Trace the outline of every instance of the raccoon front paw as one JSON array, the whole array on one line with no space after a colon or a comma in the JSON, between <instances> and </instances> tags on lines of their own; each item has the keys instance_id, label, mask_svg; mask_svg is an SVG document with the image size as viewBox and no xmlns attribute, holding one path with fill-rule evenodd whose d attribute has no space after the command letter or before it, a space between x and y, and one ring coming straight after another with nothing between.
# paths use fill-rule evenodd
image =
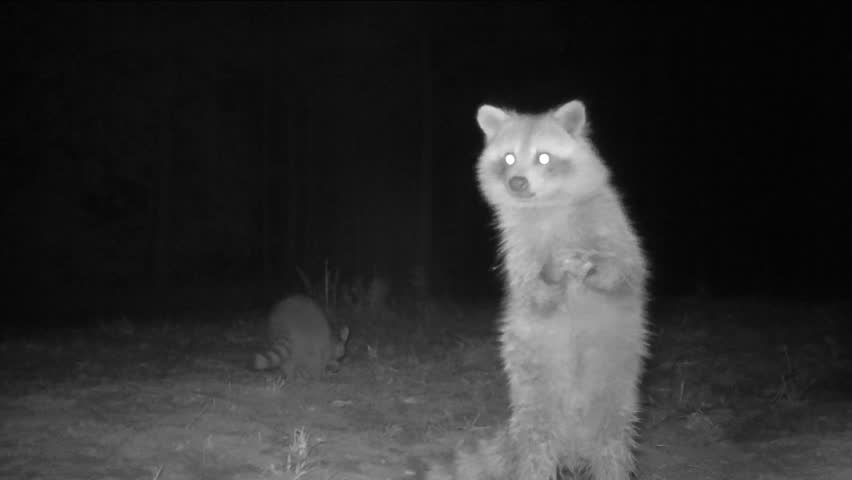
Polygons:
<instances>
[{"instance_id":1,"label":"raccoon front paw","mask_svg":"<svg viewBox=\"0 0 852 480\"><path fill-rule=\"evenodd\" d=\"M566 273L580 282L584 282L589 275L593 272L595 268L594 253L582 250L572 250L560 256L559 265L560 270Z\"/></svg>"},{"instance_id":2,"label":"raccoon front paw","mask_svg":"<svg viewBox=\"0 0 852 480\"><path fill-rule=\"evenodd\" d=\"M629 266L612 255L597 254L591 261L593 266L588 272L584 279L584 284L589 288L612 295L621 295L633 291L635 287L632 282Z\"/></svg>"},{"instance_id":3,"label":"raccoon front paw","mask_svg":"<svg viewBox=\"0 0 852 480\"><path fill-rule=\"evenodd\" d=\"M585 279L586 284L591 287L600 290L609 291L614 290L619 287L623 279L621 272L613 262L607 261L605 262L598 262L591 270Z\"/></svg>"},{"instance_id":4,"label":"raccoon front paw","mask_svg":"<svg viewBox=\"0 0 852 480\"><path fill-rule=\"evenodd\" d=\"M571 250L560 256L559 267L579 284L592 289L603 291L613 291L619 289L624 282L624 273L620 262L615 259L613 255L598 251L578 250Z\"/></svg>"}]
</instances>

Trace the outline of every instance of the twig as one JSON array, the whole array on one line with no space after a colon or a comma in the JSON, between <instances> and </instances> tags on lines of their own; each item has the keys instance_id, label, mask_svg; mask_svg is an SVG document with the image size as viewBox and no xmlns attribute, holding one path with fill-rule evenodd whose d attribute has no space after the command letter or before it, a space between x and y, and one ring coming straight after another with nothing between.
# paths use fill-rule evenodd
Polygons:
<instances>
[{"instance_id":1,"label":"twig","mask_svg":"<svg viewBox=\"0 0 852 480\"><path fill-rule=\"evenodd\" d=\"M215 402L215 400L211 402L207 402L202 409L192 420L185 428L188 429L192 427L198 420L208 409L211 404L211 403Z\"/></svg>"}]
</instances>

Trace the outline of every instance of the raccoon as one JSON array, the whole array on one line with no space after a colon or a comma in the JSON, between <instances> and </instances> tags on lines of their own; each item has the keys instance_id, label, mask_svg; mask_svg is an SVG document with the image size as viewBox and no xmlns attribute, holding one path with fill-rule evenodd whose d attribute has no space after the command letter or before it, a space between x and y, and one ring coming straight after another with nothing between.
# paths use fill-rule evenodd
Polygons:
<instances>
[{"instance_id":1,"label":"raccoon","mask_svg":"<svg viewBox=\"0 0 852 480\"><path fill-rule=\"evenodd\" d=\"M264 370L279 367L284 371L286 378L319 379L327 369L335 371L339 369L340 361L345 354L345 347L349 332L348 327L342 327L338 335L333 335L325 311L312 299L303 295L290 295L274 306L268 317L268 333L271 346L270 350L255 355L253 365L256 370Z\"/></svg>"},{"instance_id":2,"label":"raccoon","mask_svg":"<svg viewBox=\"0 0 852 480\"><path fill-rule=\"evenodd\" d=\"M511 413L508 423L492 438L481 440L477 448L461 448L449 469L437 465L426 474L428 479L487 480L551 480L566 474L587 474L596 480L627 480L634 471L635 423L639 409L638 384L646 351L645 311L647 266L640 242L609 179L609 171L589 139L585 105L577 99L542 114L521 114L486 105L479 108L477 121L485 136L485 147L476 166L480 191L494 212L500 238L499 250L507 293L500 319L501 356L509 385Z\"/></svg>"}]
</instances>

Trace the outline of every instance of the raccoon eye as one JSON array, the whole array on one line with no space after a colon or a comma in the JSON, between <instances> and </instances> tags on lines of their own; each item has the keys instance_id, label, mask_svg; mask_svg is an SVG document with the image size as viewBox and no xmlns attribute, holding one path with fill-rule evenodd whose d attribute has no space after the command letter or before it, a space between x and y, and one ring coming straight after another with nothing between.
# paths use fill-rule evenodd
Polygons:
<instances>
[{"instance_id":1,"label":"raccoon eye","mask_svg":"<svg viewBox=\"0 0 852 480\"><path fill-rule=\"evenodd\" d=\"M511 153L509 153L505 155L504 159L506 164L511 166L515 163L516 159L515 155Z\"/></svg>"},{"instance_id":2,"label":"raccoon eye","mask_svg":"<svg viewBox=\"0 0 852 480\"><path fill-rule=\"evenodd\" d=\"M547 153L540 153L537 158L538 159L538 163L542 165L547 165L550 161L550 155Z\"/></svg>"}]
</instances>

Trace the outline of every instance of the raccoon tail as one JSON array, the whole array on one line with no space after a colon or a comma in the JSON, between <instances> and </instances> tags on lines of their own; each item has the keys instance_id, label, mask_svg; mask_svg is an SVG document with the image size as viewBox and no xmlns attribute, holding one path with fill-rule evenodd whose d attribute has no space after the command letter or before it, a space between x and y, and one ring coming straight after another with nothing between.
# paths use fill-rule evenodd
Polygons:
<instances>
[{"instance_id":1,"label":"raccoon tail","mask_svg":"<svg viewBox=\"0 0 852 480\"><path fill-rule=\"evenodd\" d=\"M286 358L283 352L279 349L273 349L265 352L255 354L253 363L256 370L264 370L280 366Z\"/></svg>"},{"instance_id":2,"label":"raccoon tail","mask_svg":"<svg viewBox=\"0 0 852 480\"><path fill-rule=\"evenodd\" d=\"M473 450L462 447L457 450L453 464L448 468L442 465L432 465L425 475L425 480L510 480L516 464L514 459L518 456L514 454L505 427L492 438L480 440Z\"/></svg>"}]
</instances>

